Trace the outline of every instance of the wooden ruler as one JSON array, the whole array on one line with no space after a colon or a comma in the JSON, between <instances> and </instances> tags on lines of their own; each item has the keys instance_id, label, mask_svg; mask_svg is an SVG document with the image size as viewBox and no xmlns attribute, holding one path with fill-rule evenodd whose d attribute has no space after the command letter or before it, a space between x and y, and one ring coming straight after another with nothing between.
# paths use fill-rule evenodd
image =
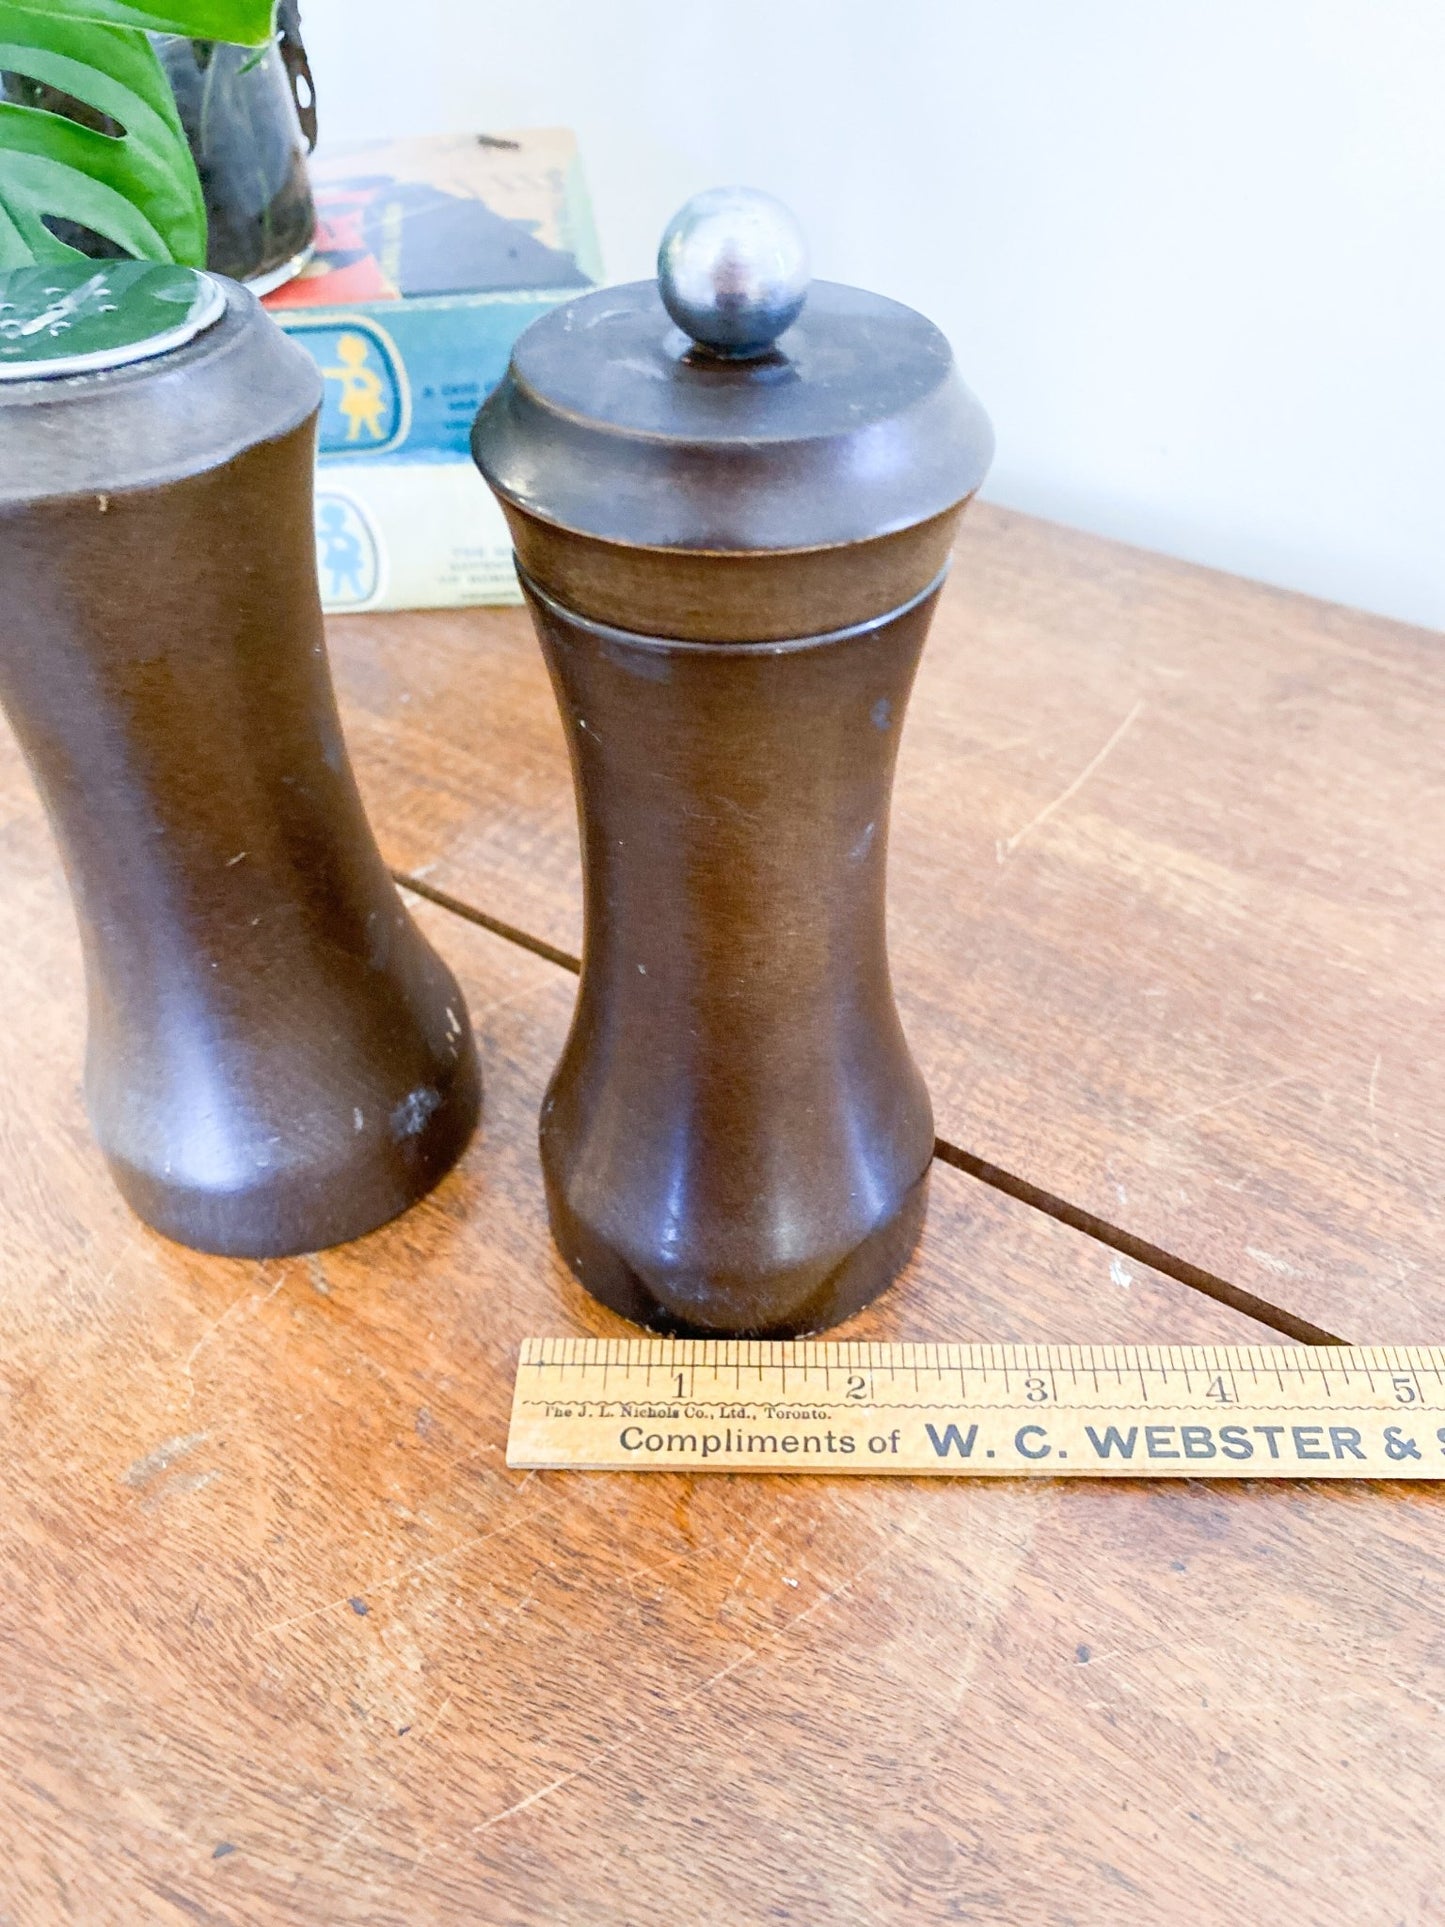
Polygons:
<instances>
[{"instance_id":1,"label":"wooden ruler","mask_svg":"<svg viewBox=\"0 0 1445 1927\"><path fill-rule=\"evenodd\" d=\"M1142 1478L1445 1479L1445 1347L1084 1347L537 1338L522 1345L506 1459L513 1467L599 1470Z\"/></svg>"}]
</instances>

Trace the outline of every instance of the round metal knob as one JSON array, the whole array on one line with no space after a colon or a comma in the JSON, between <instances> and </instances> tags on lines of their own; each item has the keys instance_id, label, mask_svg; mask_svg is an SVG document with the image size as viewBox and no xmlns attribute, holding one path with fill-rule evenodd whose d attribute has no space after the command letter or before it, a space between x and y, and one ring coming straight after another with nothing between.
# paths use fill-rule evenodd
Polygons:
<instances>
[{"instance_id":1,"label":"round metal knob","mask_svg":"<svg viewBox=\"0 0 1445 1927\"><path fill-rule=\"evenodd\" d=\"M806 300L810 276L806 242L796 218L779 200L761 191L735 187L709 190L692 197L669 222L657 257L660 295L670 316L701 347L722 358L745 359L763 355L798 318Z\"/></svg>"}]
</instances>

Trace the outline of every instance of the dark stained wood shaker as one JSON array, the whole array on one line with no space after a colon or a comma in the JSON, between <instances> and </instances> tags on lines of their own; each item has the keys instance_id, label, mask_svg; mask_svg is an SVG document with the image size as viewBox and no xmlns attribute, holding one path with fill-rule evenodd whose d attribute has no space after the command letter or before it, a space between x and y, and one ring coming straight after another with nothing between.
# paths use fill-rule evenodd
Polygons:
<instances>
[{"instance_id":1,"label":"dark stained wood shaker","mask_svg":"<svg viewBox=\"0 0 1445 1927\"><path fill-rule=\"evenodd\" d=\"M33 367L16 362L0 381L0 691L60 841L78 920L90 994L85 1096L95 1133L123 1195L150 1225L182 1243L216 1253L270 1258L331 1245L370 1230L417 1200L452 1166L476 1124L480 1081L462 992L402 907L367 824L343 740L327 664L316 578L311 492L319 382L313 363L235 283L126 262L32 271L73 342L120 324L151 289L161 316L184 317L186 300L208 302L205 325L162 353L163 337ZM13 275L0 288L13 309L38 291Z\"/></svg>"}]
</instances>

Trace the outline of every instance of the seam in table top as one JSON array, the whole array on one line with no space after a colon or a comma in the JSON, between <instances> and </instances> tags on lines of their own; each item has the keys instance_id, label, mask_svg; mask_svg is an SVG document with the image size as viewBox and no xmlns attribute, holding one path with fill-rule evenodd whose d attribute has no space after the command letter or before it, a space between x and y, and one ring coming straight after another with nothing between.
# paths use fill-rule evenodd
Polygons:
<instances>
[{"instance_id":1,"label":"seam in table top","mask_svg":"<svg viewBox=\"0 0 1445 1927\"><path fill-rule=\"evenodd\" d=\"M1349 1342L1323 1328L1032 1183L942 1138L935 1140L936 1160L1113 1250L1296 1341L1315 1346L1339 1346ZM395 883L437 906L573 974L580 974L580 959L503 920L491 916L414 875L392 871Z\"/></svg>"}]
</instances>

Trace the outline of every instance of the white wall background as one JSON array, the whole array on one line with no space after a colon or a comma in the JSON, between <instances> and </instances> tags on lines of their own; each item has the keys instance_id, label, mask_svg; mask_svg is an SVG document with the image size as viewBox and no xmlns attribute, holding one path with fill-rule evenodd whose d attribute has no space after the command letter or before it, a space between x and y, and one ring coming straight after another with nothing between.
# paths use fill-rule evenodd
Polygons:
<instances>
[{"instance_id":1,"label":"white wall background","mask_svg":"<svg viewBox=\"0 0 1445 1927\"><path fill-rule=\"evenodd\" d=\"M1206 563L1417 622L1445 626L1445 4L1440 0L727 0L302 0L326 132L333 137L570 124L581 140L611 278L648 275L664 220L695 189L735 180L777 191L805 221L819 275L868 285L919 306L944 327L999 432L999 456L987 493L1001 502Z\"/></svg>"}]
</instances>

